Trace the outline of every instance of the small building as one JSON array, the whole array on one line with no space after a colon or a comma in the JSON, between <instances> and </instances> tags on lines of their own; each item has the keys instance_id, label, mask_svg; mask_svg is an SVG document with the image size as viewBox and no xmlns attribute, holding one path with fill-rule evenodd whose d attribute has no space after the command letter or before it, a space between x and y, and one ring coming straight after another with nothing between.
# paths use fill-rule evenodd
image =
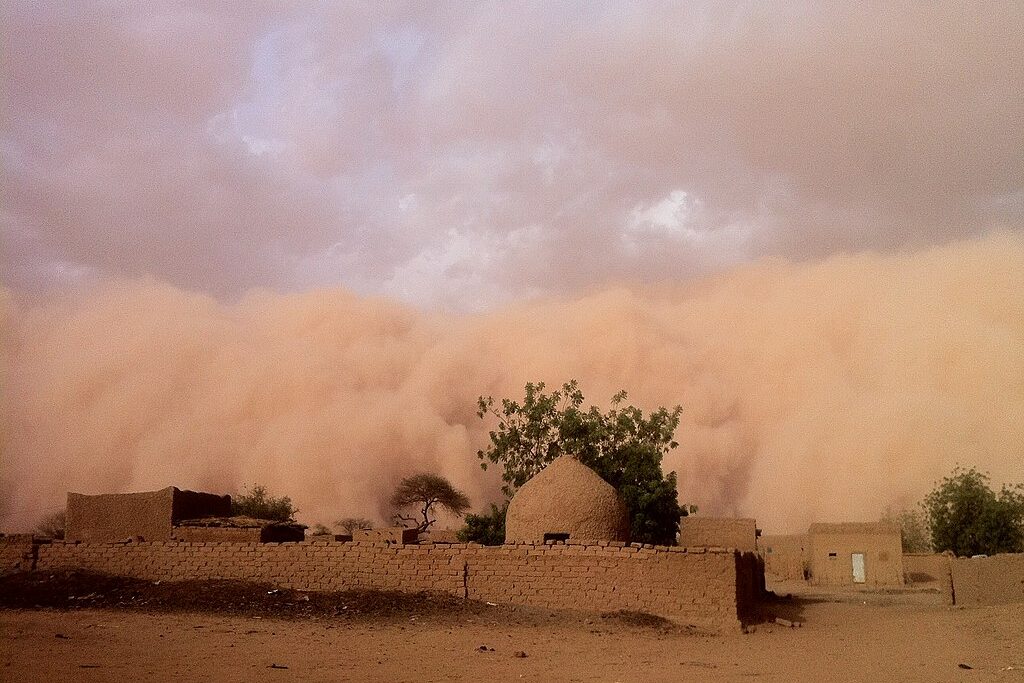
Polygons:
<instances>
[{"instance_id":1,"label":"small building","mask_svg":"<svg viewBox=\"0 0 1024 683\"><path fill-rule=\"evenodd\" d=\"M828 585L901 586L904 582L900 529L887 523L815 523L810 526L808 534L808 552L810 580L813 585Z\"/></svg>"},{"instance_id":2,"label":"small building","mask_svg":"<svg viewBox=\"0 0 1024 683\"><path fill-rule=\"evenodd\" d=\"M155 491L134 493L89 495L69 493L67 502L65 540L73 542L114 542L129 539L148 541L190 541L195 542L218 541L251 542L302 541L304 534L302 525L231 516L231 496L180 490L174 486Z\"/></svg>"},{"instance_id":3,"label":"small building","mask_svg":"<svg viewBox=\"0 0 1024 683\"><path fill-rule=\"evenodd\" d=\"M720 518L691 515L681 518L678 545L682 547L714 547L731 548L745 552L754 552L756 548L757 529L754 518Z\"/></svg>"},{"instance_id":4,"label":"small building","mask_svg":"<svg viewBox=\"0 0 1024 683\"><path fill-rule=\"evenodd\" d=\"M571 456L561 456L550 463L539 473L523 485L511 500L506 514L506 542L543 542L547 540L585 540L628 541L630 526L628 511L615 489L592 470Z\"/></svg>"}]
</instances>

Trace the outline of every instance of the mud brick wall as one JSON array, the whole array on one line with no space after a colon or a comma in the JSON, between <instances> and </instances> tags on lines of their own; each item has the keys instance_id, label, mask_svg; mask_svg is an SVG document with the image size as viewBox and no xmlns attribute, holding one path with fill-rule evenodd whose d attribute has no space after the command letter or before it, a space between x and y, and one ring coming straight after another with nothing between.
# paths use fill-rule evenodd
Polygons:
<instances>
[{"instance_id":1,"label":"mud brick wall","mask_svg":"<svg viewBox=\"0 0 1024 683\"><path fill-rule=\"evenodd\" d=\"M0 535L0 575L21 571L27 571L32 569L34 555L33 538L31 534L14 534L12 535Z\"/></svg>"},{"instance_id":2,"label":"mud brick wall","mask_svg":"<svg viewBox=\"0 0 1024 683\"><path fill-rule=\"evenodd\" d=\"M681 519L678 544L683 547L711 547L734 548L744 552L752 552L756 550L756 521L752 518L716 518L696 516L686 516Z\"/></svg>"},{"instance_id":3,"label":"mud brick wall","mask_svg":"<svg viewBox=\"0 0 1024 683\"><path fill-rule=\"evenodd\" d=\"M428 546L397 546L380 543L340 543L325 541L294 543L170 542L90 544L58 543L40 547L36 568L45 571L78 568L104 573L136 577L151 580L236 579L271 583L285 588L328 591L352 589L414 591L438 591L464 596L464 562L460 555Z\"/></svg>"},{"instance_id":4,"label":"mud brick wall","mask_svg":"<svg viewBox=\"0 0 1024 683\"><path fill-rule=\"evenodd\" d=\"M804 534L793 534L791 535L766 535L758 539L757 546L765 561L765 573L769 578L780 581L793 580L804 580L808 564L808 537Z\"/></svg>"},{"instance_id":5,"label":"mud brick wall","mask_svg":"<svg viewBox=\"0 0 1024 683\"><path fill-rule=\"evenodd\" d=\"M1024 603L1024 554L1000 554L985 558L956 558L951 561L951 570L954 602L958 605L992 605L1012 603Z\"/></svg>"},{"instance_id":6,"label":"mud brick wall","mask_svg":"<svg viewBox=\"0 0 1024 683\"><path fill-rule=\"evenodd\" d=\"M486 547L469 544L398 545L379 542L340 542L324 541L279 544L178 542L106 543L56 543L39 547L36 566L38 570L81 569L153 580L234 579L264 582L301 590L369 589L407 591L433 591L498 603L599 611L627 610L647 612L712 631L736 630L763 588L763 567L755 556L724 549L681 549L606 542Z\"/></svg>"},{"instance_id":7,"label":"mud brick wall","mask_svg":"<svg viewBox=\"0 0 1024 683\"><path fill-rule=\"evenodd\" d=\"M904 574L907 584L920 587L932 587L937 589L945 595L948 602L952 603L952 583L951 568L952 556L945 554L919 553L905 553L903 557Z\"/></svg>"},{"instance_id":8,"label":"mud brick wall","mask_svg":"<svg viewBox=\"0 0 1024 683\"><path fill-rule=\"evenodd\" d=\"M643 611L681 622L715 630L738 628L736 552L728 551L710 553L703 549L688 552L680 548L661 548L612 545L567 544L563 545L509 545L493 548L478 548L467 555L467 594L469 598L493 602L602 611L621 610Z\"/></svg>"}]
</instances>

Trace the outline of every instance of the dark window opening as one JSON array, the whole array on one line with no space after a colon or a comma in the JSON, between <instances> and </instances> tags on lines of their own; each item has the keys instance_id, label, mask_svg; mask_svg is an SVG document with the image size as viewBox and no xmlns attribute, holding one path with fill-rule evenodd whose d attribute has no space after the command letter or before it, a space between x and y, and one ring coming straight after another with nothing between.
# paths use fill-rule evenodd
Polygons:
<instances>
[{"instance_id":1,"label":"dark window opening","mask_svg":"<svg viewBox=\"0 0 1024 683\"><path fill-rule=\"evenodd\" d=\"M570 535L569 533L545 533L543 537L545 542L550 541L565 541L569 539Z\"/></svg>"},{"instance_id":2,"label":"dark window opening","mask_svg":"<svg viewBox=\"0 0 1024 683\"><path fill-rule=\"evenodd\" d=\"M837 557L837 553L835 552L831 552L827 555L831 558L833 558Z\"/></svg>"}]
</instances>

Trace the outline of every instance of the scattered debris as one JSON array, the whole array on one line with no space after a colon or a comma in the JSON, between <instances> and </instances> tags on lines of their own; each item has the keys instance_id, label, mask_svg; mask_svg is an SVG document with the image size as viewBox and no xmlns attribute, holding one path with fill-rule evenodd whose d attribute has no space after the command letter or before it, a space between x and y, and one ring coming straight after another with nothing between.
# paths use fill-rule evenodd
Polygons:
<instances>
[{"instance_id":1,"label":"scattered debris","mask_svg":"<svg viewBox=\"0 0 1024 683\"><path fill-rule=\"evenodd\" d=\"M282 665L274 663L273 663L267 668L274 669L287 669L290 668L286 665Z\"/></svg>"},{"instance_id":2,"label":"scattered debris","mask_svg":"<svg viewBox=\"0 0 1024 683\"><path fill-rule=\"evenodd\" d=\"M482 652L494 652L494 648L490 648L486 645L480 645L477 649L477 651Z\"/></svg>"},{"instance_id":3,"label":"scattered debris","mask_svg":"<svg viewBox=\"0 0 1024 683\"><path fill-rule=\"evenodd\" d=\"M960 669L971 670L975 668L970 665L963 663L959 663L958 666Z\"/></svg>"},{"instance_id":4,"label":"scattered debris","mask_svg":"<svg viewBox=\"0 0 1024 683\"><path fill-rule=\"evenodd\" d=\"M528 656L526 652L521 650L519 651L514 652L513 656L516 658L525 658Z\"/></svg>"},{"instance_id":5,"label":"scattered debris","mask_svg":"<svg viewBox=\"0 0 1024 683\"><path fill-rule=\"evenodd\" d=\"M799 622L793 621L779 617L775 617L774 623L784 627L791 628L799 628L803 625Z\"/></svg>"}]
</instances>

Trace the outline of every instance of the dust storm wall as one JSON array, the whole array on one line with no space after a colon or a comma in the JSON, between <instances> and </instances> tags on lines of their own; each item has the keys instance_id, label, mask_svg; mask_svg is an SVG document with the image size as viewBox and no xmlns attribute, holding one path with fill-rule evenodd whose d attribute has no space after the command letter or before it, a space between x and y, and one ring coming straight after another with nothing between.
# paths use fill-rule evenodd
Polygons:
<instances>
[{"instance_id":1,"label":"dust storm wall","mask_svg":"<svg viewBox=\"0 0 1024 683\"><path fill-rule=\"evenodd\" d=\"M568 299L535 301L477 315L427 313L390 301L330 289L290 295L255 290L231 304L149 280L106 283L44 303L18 305L11 295L0 311L5 386L0 398L0 525L8 530L29 529L48 511L63 506L66 490L98 493L153 489L171 485L230 493L256 481L292 498L307 523L355 515L387 519L387 497L402 475L436 470L467 491L478 509L499 498L497 472L481 472L475 456L494 424L477 418L475 400L479 395L520 396L525 381L579 379L589 401L604 405L619 388L644 409L681 404L685 411L664 469L679 471L681 502L697 504L704 516L755 516L766 530L796 531L820 519L877 519L888 505L912 505L958 462L989 470L997 483L1019 475L1024 416L1024 237L998 234L917 252L839 256L816 263L760 262L698 283L609 288Z\"/></svg>"}]
</instances>

